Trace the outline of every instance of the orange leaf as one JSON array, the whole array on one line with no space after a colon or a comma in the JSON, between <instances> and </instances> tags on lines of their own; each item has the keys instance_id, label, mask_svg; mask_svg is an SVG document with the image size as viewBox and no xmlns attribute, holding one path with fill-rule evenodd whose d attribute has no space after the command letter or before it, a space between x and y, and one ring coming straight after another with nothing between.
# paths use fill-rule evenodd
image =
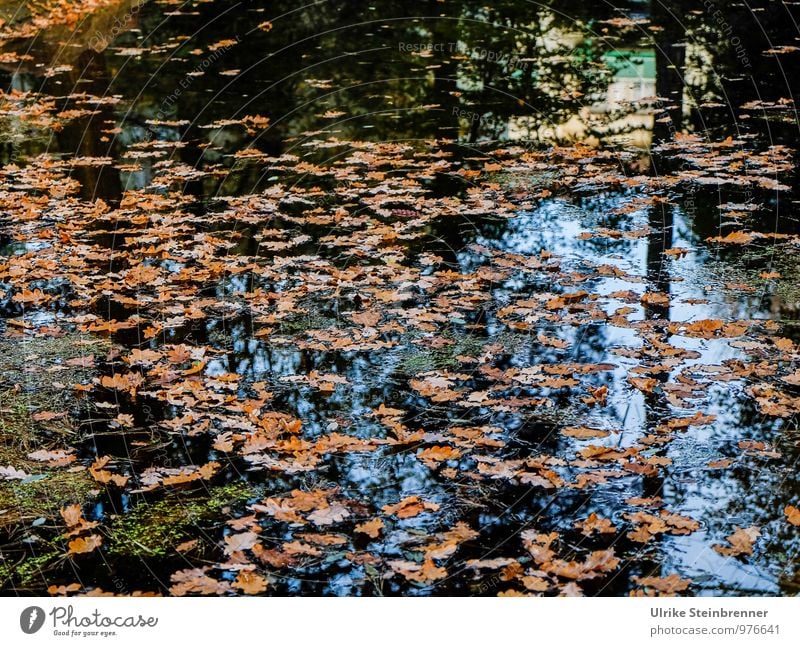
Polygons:
<instances>
[{"instance_id":1,"label":"orange leaf","mask_svg":"<svg viewBox=\"0 0 800 646\"><path fill-rule=\"evenodd\" d=\"M724 556L728 556L751 555L754 542L760 537L760 531L756 526L752 526L745 529L738 527L736 528L735 532L727 537L727 541L730 543L731 547L723 546L717 544L712 546L715 551Z\"/></svg>"},{"instance_id":2,"label":"orange leaf","mask_svg":"<svg viewBox=\"0 0 800 646\"><path fill-rule=\"evenodd\" d=\"M60 513L68 528L74 527L81 523L82 519L81 505L75 504L63 507L60 511Z\"/></svg>"},{"instance_id":3,"label":"orange leaf","mask_svg":"<svg viewBox=\"0 0 800 646\"><path fill-rule=\"evenodd\" d=\"M382 508L385 514L395 515L399 518L404 519L414 517L425 511L437 511L440 507L438 504L420 500L419 496L410 496L393 505L387 505Z\"/></svg>"},{"instance_id":4,"label":"orange leaf","mask_svg":"<svg viewBox=\"0 0 800 646\"><path fill-rule=\"evenodd\" d=\"M355 531L366 535L372 538L377 538L385 526L384 521L378 518L355 525Z\"/></svg>"},{"instance_id":5,"label":"orange leaf","mask_svg":"<svg viewBox=\"0 0 800 646\"><path fill-rule=\"evenodd\" d=\"M92 552L102 544L102 537L99 535L93 534L83 538L75 538L68 543L69 554L72 555Z\"/></svg>"},{"instance_id":6,"label":"orange leaf","mask_svg":"<svg viewBox=\"0 0 800 646\"><path fill-rule=\"evenodd\" d=\"M239 574L232 586L241 590L245 595L256 595L265 592L268 586L267 579L262 576L255 573L243 570Z\"/></svg>"},{"instance_id":7,"label":"orange leaf","mask_svg":"<svg viewBox=\"0 0 800 646\"><path fill-rule=\"evenodd\" d=\"M800 526L800 509L791 505L787 505L784 509L784 513L786 516L789 523L795 526Z\"/></svg>"}]
</instances>

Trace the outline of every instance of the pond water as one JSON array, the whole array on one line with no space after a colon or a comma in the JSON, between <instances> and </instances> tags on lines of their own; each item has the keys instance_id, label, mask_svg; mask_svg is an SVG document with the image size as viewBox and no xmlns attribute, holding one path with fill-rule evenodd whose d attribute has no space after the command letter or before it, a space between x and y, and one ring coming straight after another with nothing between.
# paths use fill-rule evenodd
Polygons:
<instances>
[{"instance_id":1,"label":"pond water","mask_svg":"<svg viewBox=\"0 0 800 646\"><path fill-rule=\"evenodd\" d=\"M352 2L215 2L113 2L73 24L51 25L32 38L5 38L0 68L4 88L1 313L8 343L24 340L34 358L41 338L108 339L67 409L73 435L59 436L34 414L32 449L65 450L73 461L27 459L12 466L44 476L90 467L92 491L68 492L58 505L80 504L82 522L55 513L0 520L0 588L6 593L93 593L370 595L627 594L796 595L800 536L787 508L798 505L797 347L797 220L796 9L778 2L720 7L716 15L702 2L495 2ZM68 541L98 535L102 545L84 550ZM9 479L15 500L29 482Z\"/></svg>"}]
</instances>

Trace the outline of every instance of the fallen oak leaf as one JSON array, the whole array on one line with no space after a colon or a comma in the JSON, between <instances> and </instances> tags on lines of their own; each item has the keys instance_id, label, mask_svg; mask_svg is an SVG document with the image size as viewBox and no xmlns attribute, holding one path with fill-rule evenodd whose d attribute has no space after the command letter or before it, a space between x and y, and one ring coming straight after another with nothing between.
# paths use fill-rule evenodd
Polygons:
<instances>
[{"instance_id":1,"label":"fallen oak leaf","mask_svg":"<svg viewBox=\"0 0 800 646\"><path fill-rule=\"evenodd\" d=\"M28 454L27 458L40 462L44 462L51 467L63 467L77 460L76 456L72 453L72 449L60 450L55 451L39 450Z\"/></svg>"},{"instance_id":2,"label":"fallen oak leaf","mask_svg":"<svg viewBox=\"0 0 800 646\"><path fill-rule=\"evenodd\" d=\"M395 573L403 575L407 580L425 585L432 583L447 576L447 569L436 566L432 559L427 559L421 564L415 563L411 561L386 561Z\"/></svg>"},{"instance_id":3,"label":"fallen oak leaf","mask_svg":"<svg viewBox=\"0 0 800 646\"><path fill-rule=\"evenodd\" d=\"M436 468L440 463L459 458L462 454L460 450L454 448L449 446L434 446L426 449L423 449L417 453L417 458L427 466L432 469Z\"/></svg>"},{"instance_id":4,"label":"fallen oak leaf","mask_svg":"<svg viewBox=\"0 0 800 646\"><path fill-rule=\"evenodd\" d=\"M769 445L763 442L750 440L743 440L738 443L738 447L743 450L748 455L777 459L781 457L781 453Z\"/></svg>"},{"instance_id":5,"label":"fallen oak leaf","mask_svg":"<svg viewBox=\"0 0 800 646\"><path fill-rule=\"evenodd\" d=\"M682 592L688 589L693 580L689 579L682 579L678 574L674 573L666 577L643 577L633 576L631 580L636 584L645 587L651 588L660 592L671 595L677 592Z\"/></svg>"},{"instance_id":6,"label":"fallen oak leaf","mask_svg":"<svg viewBox=\"0 0 800 646\"><path fill-rule=\"evenodd\" d=\"M642 304L657 307L668 307L670 303L669 295L661 292L647 292L642 295L640 300Z\"/></svg>"},{"instance_id":7,"label":"fallen oak leaf","mask_svg":"<svg viewBox=\"0 0 800 646\"><path fill-rule=\"evenodd\" d=\"M753 234L741 231L733 231L724 237L718 236L714 237L710 237L705 240L708 242L716 242L724 244L740 244L744 245L748 244L754 240L756 236Z\"/></svg>"},{"instance_id":8,"label":"fallen oak leaf","mask_svg":"<svg viewBox=\"0 0 800 646\"><path fill-rule=\"evenodd\" d=\"M268 582L266 578L256 573L245 570L241 570L238 575L232 586L240 590L247 595L255 595L260 594L266 591L268 586Z\"/></svg>"},{"instance_id":9,"label":"fallen oak leaf","mask_svg":"<svg viewBox=\"0 0 800 646\"><path fill-rule=\"evenodd\" d=\"M737 526L733 534L725 537L731 547L716 544L712 546L715 551L724 556L729 556L752 555L753 551L753 545L760 535L760 531L757 526L752 526L748 528L742 528Z\"/></svg>"},{"instance_id":10,"label":"fallen oak leaf","mask_svg":"<svg viewBox=\"0 0 800 646\"><path fill-rule=\"evenodd\" d=\"M60 511L60 515L65 522L68 528L72 528L80 524L83 520L82 515L81 506L77 504L64 506Z\"/></svg>"},{"instance_id":11,"label":"fallen oak leaf","mask_svg":"<svg viewBox=\"0 0 800 646\"><path fill-rule=\"evenodd\" d=\"M784 509L784 513L789 523L795 526L800 526L800 509L791 505L787 505Z\"/></svg>"},{"instance_id":12,"label":"fallen oak leaf","mask_svg":"<svg viewBox=\"0 0 800 646\"><path fill-rule=\"evenodd\" d=\"M301 524L307 523L297 512L289 500L270 498L264 501L263 504L254 504L249 508L258 513L265 513L280 521Z\"/></svg>"},{"instance_id":13,"label":"fallen oak leaf","mask_svg":"<svg viewBox=\"0 0 800 646\"><path fill-rule=\"evenodd\" d=\"M82 585L77 583L73 583L71 584L58 586L54 585L49 586L47 590L48 594L55 596L68 596L69 593L78 591L82 589Z\"/></svg>"},{"instance_id":14,"label":"fallen oak leaf","mask_svg":"<svg viewBox=\"0 0 800 646\"><path fill-rule=\"evenodd\" d=\"M250 531L226 536L224 540L225 544L225 554L229 556L235 552L237 552L252 548L257 543L258 535L254 532Z\"/></svg>"},{"instance_id":15,"label":"fallen oak leaf","mask_svg":"<svg viewBox=\"0 0 800 646\"><path fill-rule=\"evenodd\" d=\"M179 544L175 548L176 552L183 554L192 550L199 545L199 539L190 539L192 540L185 541Z\"/></svg>"},{"instance_id":16,"label":"fallen oak leaf","mask_svg":"<svg viewBox=\"0 0 800 646\"><path fill-rule=\"evenodd\" d=\"M308 520L319 526L330 525L341 521L350 516L348 509L339 503L334 503L328 507L316 510L307 516Z\"/></svg>"},{"instance_id":17,"label":"fallen oak leaf","mask_svg":"<svg viewBox=\"0 0 800 646\"><path fill-rule=\"evenodd\" d=\"M186 375L184 376L189 376L201 373L205 369L206 363L205 361L198 361L193 363L191 367L185 370L183 370L181 374Z\"/></svg>"},{"instance_id":18,"label":"fallen oak leaf","mask_svg":"<svg viewBox=\"0 0 800 646\"><path fill-rule=\"evenodd\" d=\"M231 591L231 585L226 581L219 581L208 576L206 573L210 568L206 566L202 568L192 568L179 571L171 575L171 581L175 584L170 589L170 593L174 596L184 596L191 593L198 594L215 594L220 595Z\"/></svg>"},{"instance_id":19,"label":"fallen oak leaf","mask_svg":"<svg viewBox=\"0 0 800 646\"><path fill-rule=\"evenodd\" d=\"M659 384L657 379L645 377L628 377L628 382L637 389L646 394L651 394Z\"/></svg>"},{"instance_id":20,"label":"fallen oak leaf","mask_svg":"<svg viewBox=\"0 0 800 646\"><path fill-rule=\"evenodd\" d=\"M441 507L438 504L422 500L416 495L407 497L394 505L386 505L381 509L388 515L395 515L401 519L405 519L414 517L426 511L436 511Z\"/></svg>"},{"instance_id":21,"label":"fallen oak leaf","mask_svg":"<svg viewBox=\"0 0 800 646\"><path fill-rule=\"evenodd\" d=\"M575 561L566 561L557 559L540 564L542 571L562 577L577 580L593 579L616 569L620 562L613 549L596 551L589 554L583 562Z\"/></svg>"},{"instance_id":22,"label":"fallen oak leaf","mask_svg":"<svg viewBox=\"0 0 800 646\"><path fill-rule=\"evenodd\" d=\"M576 528L581 529L584 536L590 536L596 532L599 534L611 534L615 533L616 529L610 520L599 517L594 511L587 518L582 521L577 521L575 524Z\"/></svg>"},{"instance_id":23,"label":"fallen oak leaf","mask_svg":"<svg viewBox=\"0 0 800 646\"><path fill-rule=\"evenodd\" d=\"M101 535L93 534L85 538L79 537L68 542L68 553L71 555L89 553L93 551L103 543Z\"/></svg>"},{"instance_id":24,"label":"fallen oak leaf","mask_svg":"<svg viewBox=\"0 0 800 646\"><path fill-rule=\"evenodd\" d=\"M89 467L89 471L94 480L102 484L107 484L112 483L124 489L130 477L114 473L102 468L110 462L110 456L104 456L99 458Z\"/></svg>"},{"instance_id":25,"label":"fallen oak leaf","mask_svg":"<svg viewBox=\"0 0 800 646\"><path fill-rule=\"evenodd\" d=\"M366 535L372 538L378 538L385 526L384 522L381 518L377 518L355 525L355 531Z\"/></svg>"},{"instance_id":26,"label":"fallen oak leaf","mask_svg":"<svg viewBox=\"0 0 800 646\"><path fill-rule=\"evenodd\" d=\"M64 418L67 414L66 412L62 412L58 413L49 411L34 413L31 417L33 421L39 422L48 421Z\"/></svg>"},{"instance_id":27,"label":"fallen oak leaf","mask_svg":"<svg viewBox=\"0 0 800 646\"><path fill-rule=\"evenodd\" d=\"M728 467L733 464L733 460L726 458L722 458L720 459L711 461L707 463L707 467L714 469L723 469Z\"/></svg>"},{"instance_id":28,"label":"fallen oak leaf","mask_svg":"<svg viewBox=\"0 0 800 646\"><path fill-rule=\"evenodd\" d=\"M560 430L560 434L578 439L600 438L609 436L610 432L606 430L596 429L585 427L568 427Z\"/></svg>"}]
</instances>

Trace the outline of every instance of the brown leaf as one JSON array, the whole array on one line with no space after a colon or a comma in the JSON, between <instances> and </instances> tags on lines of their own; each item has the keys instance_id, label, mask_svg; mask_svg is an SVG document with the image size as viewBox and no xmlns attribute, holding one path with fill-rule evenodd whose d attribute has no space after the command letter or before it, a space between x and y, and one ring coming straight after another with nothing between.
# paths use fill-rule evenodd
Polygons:
<instances>
[{"instance_id":1,"label":"brown leaf","mask_svg":"<svg viewBox=\"0 0 800 646\"><path fill-rule=\"evenodd\" d=\"M233 584L233 587L241 590L243 594L250 595L255 595L260 594L266 591L268 586L267 579L257 573L241 570Z\"/></svg>"},{"instance_id":2,"label":"brown leaf","mask_svg":"<svg viewBox=\"0 0 800 646\"><path fill-rule=\"evenodd\" d=\"M723 237L718 236L708 238L707 241L712 242L717 242L725 244L741 244L745 245L751 242L755 239L754 235L746 232L738 231L734 231Z\"/></svg>"},{"instance_id":3,"label":"brown leaf","mask_svg":"<svg viewBox=\"0 0 800 646\"><path fill-rule=\"evenodd\" d=\"M436 468L440 463L459 458L462 454L460 450L454 448L449 446L433 446L433 447L421 450L417 455L420 460L430 468Z\"/></svg>"},{"instance_id":4,"label":"brown leaf","mask_svg":"<svg viewBox=\"0 0 800 646\"><path fill-rule=\"evenodd\" d=\"M355 525L355 531L366 535L372 538L376 538L379 536L385 525L383 520L379 518L377 518Z\"/></svg>"},{"instance_id":5,"label":"brown leaf","mask_svg":"<svg viewBox=\"0 0 800 646\"><path fill-rule=\"evenodd\" d=\"M176 546L175 549L178 553L184 553L188 552L192 550L199 545L199 539L192 539L181 543Z\"/></svg>"},{"instance_id":6,"label":"brown leaf","mask_svg":"<svg viewBox=\"0 0 800 646\"><path fill-rule=\"evenodd\" d=\"M80 537L69 541L68 546L69 554L71 555L87 553L91 552L101 545L103 541L100 535L93 534L84 538Z\"/></svg>"},{"instance_id":7,"label":"brown leaf","mask_svg":"<svg viewBox=\"0 0 800 646\"><path fill-rule=\"evenodd\" d=\"M407 580L425 585L432 583L447 576L447 570L436 566L432 559L426 559L421 565L410 561L388 561L387 563L395 572L404 576Z\"/></svg>"},{"instance_id":8,"label":"brown leaf","mask_svg":"<svg viewBox=\"0 0 800 646\"><path fill-rule=\"evenodd\" d=\"M606 437L610 434L609 431L584 427L567 427L560 431L563 435L579 439L599 438Z\"/></svg>"},{"instance_id":9,"label":"brown leaf","mask_svg":"<svg viewBox=\"0 0 800 646\"><path fill-rule=\"evenodd\" d=\"M318 526L323 526L333 524L341 521L350 516L350 512L342 505L334 502L331 506L317 510L308 515L307 518Z\"/></svg>"},{"instance_id":10,"label":"brown leaf","mask_svg":"<svg viewBox=\"0 0 800 646\"><path fill-rule=\"evenodd\" d=\"M751 555L754 542L760 537L760 531L756 526L752 526L745 529L737 526L735 532L727 537L727 541L730 543L731 547L724 546L717 544L712 546L715 551L724 556L728 556Z\"/></svg>"},{"instance_id":11,"label":"brown leaf","mask_svg":"<svg viewBox=\"0 0 800 646\"><path fill-rule=\"evenodd\" d=\"M55 419L59 419L63 418L68 414L65 412L56 412L47 411L43 412L39 412L32 415L32 420L37 422L50 421Z\"/></svg>"},{"instance_id":12,"label":"brown leaf","mask_svg":"<svg viewBox=\"0 0 800 646\"><path fill-rule=\"evenodd\" d=\"M666 594L673 594L677 592L681 592L687 590L692 581L689 579L682 579L678 574L674 573L666 577L642 577L634 576L631 580L636 584L645 587L649 587Z\"/></svg>"},{"instance_id":13,"label":"brown leaf","mask_svg":"<svg viewBox=\"0 0 800 646\"><path fill-rule=\"evenodd\" d=\"M75 461L77 458L71 451L61 450L53 451L39 450L27 455L29 459L41 462L46 462L48 466L55 467L63 467Z\"/></svg>"},{"instance_id":14,"label":"brown leaf","mask_svg":"<svg viewBox=\"0 0 800 646\"><path fill-rule=\"evenodd\" d=\"M582 535L589 536L596 532L599 534L613 534L616 530L610 520L599 517L596 513L592 512L585 520L576 522L575 525L577 528L582 530Z\"/></svg>"},{"instance_id":15,"label":"brown leaf","mask_svg":"<svg viewBox=\"0 0 800 646\"><path fill-rule=\"evenodd\" d=\"M224 540L225 544L225 554L229 556L235 552L241 551L252 548L256 543L259 535L251 531L226 536Z\"/></svg>"},{"instance_id":16,"label":"brown leaf","mask_svg":"<svg viewBox=\"0 0 800 646\"><path fill-rule=\"evenodd\" d=\"M208 595L213 594L220 595L231 591L231 587L229 583L225 581L218 581L208 576L206 573L209 569L207 566L202 568L192 568L179 571L175 573L171 576L171 580L174 584L170 589L170 593L174 596L185 596L188 594L195 594Z\"/></svg>"},{"instance_id":17,"label":"brown leaf","mask_svg":"<svg viewBox=\"0 0 800 646\"><path fill-rule=\"evenodd\" d=\"M60 510L60 514L65 522L68 528L74 527L80 524L83 520L82 515L81 506L77 504L73 504L64 507Z\"/></svg>"},{"instance_id":18,"label":"brown leaf","mask_svg":"<svg viewBox=\"0 0 800 646\"><path fill-rule=\"evenodd\" d=\"M88 469L94 480L102 484L107 484L112 483L124 489L130 477L114 473L103 468L110 460L109 456L98 457Z\"/></svg>"},{"instance_id":19,"label":"brown leaf","mask_svg":"<svg viewBox=\"0 0 800 646\"><path fill-rule=\"evenodd\" d=\"M386 505L382 508L383 512L389 515L396 515L398 518L405 519L414 517L426 511L436 511L441 507L438 504L421 500L418 496L410 496L393 505Z\"/></svg>"},{"instance_id":20,"label":"brown leaf","mask_svg":"<svg viewBox=\"0 0 800 646\"><path fill-rule=\"evenodd\" d=\"M784 513L789 523L795 526L800 526L800 509L791 505L787 505L784 509Z\"/></svg>"},{"instance_id":21,"label":"brown leaf","mask_svg":"<svg viewBox=\"0 0 800 646\"><path fill-rule=\"evenodd\" d=\"M721 469L729 467L733 462L731 459L725 458L720 459L711 461L706 465L710 468L717 469Z\"/></svg>"}]
</instances>

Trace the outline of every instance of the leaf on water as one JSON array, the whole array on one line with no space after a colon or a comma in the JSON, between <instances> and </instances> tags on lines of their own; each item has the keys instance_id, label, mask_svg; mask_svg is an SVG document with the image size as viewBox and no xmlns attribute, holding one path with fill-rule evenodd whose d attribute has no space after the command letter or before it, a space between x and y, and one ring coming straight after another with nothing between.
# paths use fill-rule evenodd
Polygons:
<instances>
[{"instance_id":1,"label":"leaf on water","mask_svg":"<svg viewBox=\"0 0 800 646\"><path fill-rule=\"evenodd\" d=\"M700 528L700 524L691 518L662 510L658 516L641 511L630 514L625 514L625 518L634 524L635 529L627 534L628 538L636 542L646 543L654 536L664 533L679 535L689 534Z\"/></svg>"},{"instance_id":2,"label":"leaf on water","mask_svg":"<svg viewBox=\"0 0 800 646\"><path fill-rule=\"evenodd\" d=\"M366 535L373 539L378 537L381 533L385 525L383 520L379 518L377 518L355 525L355 531Z\"/></svg>"},{"instance_id":3,"label":"leaf on water","mask_svg":"<svg viewBox=\"0 0 800 646\"><path fill-rule=\"evenodd\" d=\"M495 570L503 568L518 562L512 558L495 558L493 559L470 559L465 562L465 566L476 570L487 569Z\"/></svg>"},{"instance_id":4,"label":"leaf on water","mask_svg":"<svg viewBox=\"0 0 800 646\"><path fill-rule=\"evenodd\" d=\"M733 460L726 458L722 458L717 460L711 461L707 464L708 467L714 469L721 469L728 468L732 463L733 465Z\"/></svg>"},{"instance_id":5,"label":"leaf on water","mask_svg":"<svg viewBox=\"0 0 800 646\"><path fill-rule=\"evenodd\" d=\"M410 581L424 585L428 585L446 577L448 571L444 568L436 566L432 559L427 559L421 564L410 561L394 560L396 561L387 561L387 564L395 573L400 574Z\"/></svg>"},{"instance_id":6,"label":"leaf on water","mask_svg":"<svg viewBox=\"0 0 800 646\"><path fill-rule=\"evenodd\" d=\"M658 380L653 378L639 377L628 377L628 382L637 389L646 394L651 394L659 384Z\"/></svg>"},{"instance_id":7,"label":"leaf on water","mask_svg":"<svg viewBox=\"0 0 800 646\"><path fill-rule=\"evenodd\" d=\"M606 437L611 433L606 430L596 429L585 427L568 427L561 430L561 434L578 439L585 439Z\"/></svg>"},{"instance_id":8,"label":"leaf on water","mask_svg":"<svg viewBox=\"0 0 800 646\"><path fill-rule=\"evenodd\" d=\"M224 540L225 544L225 554L229 556L235 552L237 552L252 548L258 542L258 534L251 531L226 536Z\"/></svg>"},{"instance_id":9,"label":"leaf on water","mask_svg":"<svg viewBox=\"0 0 800 646\"><path fill-rule=\"evenodd\" d=\"M52 585L48 587L47 591L49 595L56 596L67 596L71 593L82 589L82 585L78 583L73 583L66 585Z\"/></svg>"},{"instance_id":10,"label":"leaf on water","mask_svg":"<svg viewBox=\"0 0 800 646\"><path fill-rule=\"evenodd\" d=\"M584 561L567 561L559 559L543 562L540 566L543 571L564 578L579 580L594 579L616 569L620 562L613 549L591 552Z\"/></svg>"},{"instance_id":11,"label":"leaf on water","mask_svg":"<svg viewBox=\"0 0 800 646\"><path fill-rule=\"evenodd\" d=\"M170 593L174 596L185 596L190 594L207 595L221 595L232 591L231 585L226 581L219 581L208 576L207 573L210 569L208 566L200 568L191 568L182 570L174 573L171 577L173 584L170 588Z\"/></svg>"},{"instance_id":12,"label":"leaf on water","mask_svg":"<svg viewBox=\"0 0 800 646\"><path fill-rule=\"evenodd\" d=\"M795 526L800 526L800 509L791 505L787 505L784 509L784 513L789 523Z\"/></svg>"},{"instance_id":13,"label":"leaf on water","mask_svg":"<svg viewBox=\"0 0 800 646\"><path fill-rule=\"evenodd\" d=\"M199 540L195 539L190 540L186 541L179 544L175 547L176 552L181 553L186 553L191 551L196 548L199 544Z\"/></svg>"},{"instance_id":14,"label":"leaf on water","mask_svg":"<svg viewBox=\"0 0 800 646\"><path fill-rule=\"evenodd\" d=\"M644 577L634 576L631 578L632 582L646 588L651 588L661 593L668 595L673 595L678 592L682 592L687 590L692 582L692 579L682 579L678 574L674 573L664 577Z\"/></svg>"},{"instance_id":15,"label":"leaf on water","mask_svg":"<svg viewBox=\"0 0 800 646\"><path fill-rule=\"evenodd\" d=\"M753 234L741 231L734 231L723 237L719 236L706 238L708 242L716 242L724 244L739 244L744 245L748 244L754 240L756 236Z\"/></svg>"},{"instance_id":16,"label":"leaf on water","mask_svg":"<svg viewBox=\"0 0 800 646\"><path fill-rule=\"evenodd\" d=\"M77 504L74 504L63 507L60 511L60 515L65 522L68 528L72 528L80 524L83 520L81 506Z\"/></svg>"},{"instance_id":17,"label":"leaf on water","mask_svg":"<svg viewBox=\"0 0 800 646\"><path fill-rule=\"evenodd\" d=\"M268 587L268 582L266 578L256 573L245 570L241 570L233 584L233 587L240 590L244 595L257 595L266 591Z\"/></svg>"},{"instance_id":18,"label":"leaf on water","mask_svg":"<svg viewBox=\"0 0 800 646\"><path fill-rule=\"evenodd\" d=\"M93 534L84 538L82 537L76 538L68 542L68 553L71 555L89 553L93 551L101 545L103 541L100 535Z\"/></svg>"},{"instance_id":19,"label":"leaf on water","mask_svg":"<svg viewBox=\"0 0 800 646\"><path fill-rule=\"evenodd\" d=\"M660 307L668 307L670 303L669 295L661 292L647 292L641 296L641 303L645 305Z\"/></svg>"},{"instance_id":20,"label":"leaf on water","mask_svg":"<svg viewBox=\"0 0 800 646\"><path fill-rule=\"evenodd\" d=\"M381 509L388 515L395 515L401 519L405 519L414 517L426 511L436 511L441 507L438 504L431 502L421 500L418 496L413 495L408 497L393 505L386 505Z\"/></svg>"},{"instance_id":21,"label":"leaf on water","mask_svg":"<svg viewBox=\"0 0 800 646\"><path fill-rule=\"evenodd\" d=\"M611 534L615 533L616 529L610 520L599 517L596 513L592 512L587 518L582 521L577 521L575 524L576 528L581 529L584 536L590 536L594 533L603 534Z\"/></svg>"},{"instance_id":22,"label":"leaf on water","mask_svg":"<svg viewBox=\"0 0 800 646\"><path fill-rule=\"evenodd\" d=\"M334 503L328 507L316 510L307 516L308 520L319 526L330 525L341 521L350 516L348 509L339 503Z\"/></svg>"},{"instance_id":23,"label":"leaf on water","mask_svg":"<svg viewBox=\"0 0 800 646\"><path fill-rule=\"evenodd\" d=\"M418 459L432 469L437 467L440 463L459 458L462 454L460 450L454 448L449 446L434 446L429 448L420 450L417 454Z\"/></svg>"},{"instance_id":24,"label":"leaf on water","mask_svg":"<svg viewBox=\"0 0 800 646\"><path fill-rule=\"evenodd\" d=\"M94 480L102 484L107 484L112 483L119 487L124 488L129 480L129 476L114 473L110 471L103 469L110 461L109 455L97 458L94 463L89 467L89 471Z\"/></svg>"}]
</instances>

